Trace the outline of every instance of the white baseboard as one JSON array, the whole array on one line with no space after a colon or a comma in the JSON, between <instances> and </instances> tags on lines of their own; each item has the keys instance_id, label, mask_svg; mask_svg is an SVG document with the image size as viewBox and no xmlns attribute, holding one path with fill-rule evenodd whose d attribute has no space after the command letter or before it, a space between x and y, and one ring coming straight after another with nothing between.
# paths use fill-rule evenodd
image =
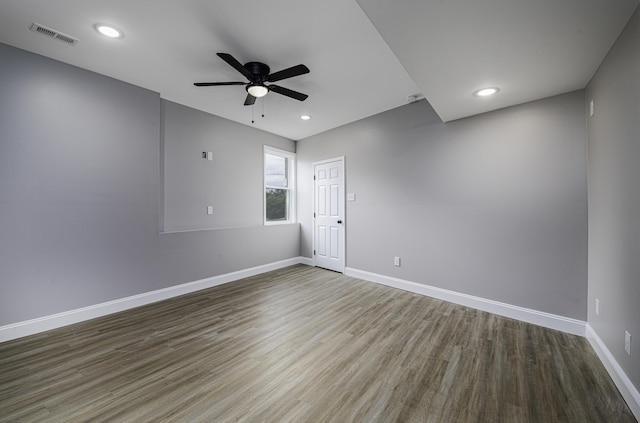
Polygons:
<instances>
[{"instance_id":1,"label":"white baseboard","mask_svg":"<svg viewBox=\"0 0 640 423\"><path fill-rule=\"evenodd\" d=\"M227 283L297 264L306 264L307 258L303 257L297 257L280 261L195 281L140 294L64 312L12 324L0 327L0 342L3 342L46 331L133 308Z\"/></svg>"},{"instance_id":2,"label":"white baseboard","mask_svg":"<svg viewBox=\"0 0 640 423\"><path fill-rule=\"evenodd\" d=\"M304 257L300 257L300 262L298 263L303 264L309 266L314 266L314 262L313 258Z\"/></svg>"},{"instance_id":3,"label":"white baseboard","mask_svg":"<svg viewBox=\"0 0 640 423\"><path fill-rule=\"evenodd\" d=\"M640 393L628 377L604 343L591 326L587 324L586 336L599 358L603 364L634 415L640 422Z\"/></svg>"},{"instance_id":4,"label":"white baseboard","mask_svg":"<svg viewBox=\"0 0 640 423\"><path fill-rule=\"evenodd\" d=\"M423 295L461 305L511 318L549 328L581 336L586 336L586 322L535 310L508 304L444 289L360 270L351 268L346 268L345 275Z\"/></svg>"}]
</instances>

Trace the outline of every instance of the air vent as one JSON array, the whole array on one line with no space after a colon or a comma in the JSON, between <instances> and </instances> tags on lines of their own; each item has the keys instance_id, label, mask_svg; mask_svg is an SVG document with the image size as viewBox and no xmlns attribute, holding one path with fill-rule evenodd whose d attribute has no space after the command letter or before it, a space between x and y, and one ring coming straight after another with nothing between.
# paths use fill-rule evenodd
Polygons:
<instances>
[{"instance_id":1,"label":"air vent","mask_svg":"<svg viewBox=\"0 0 640 423\"><path fill-rule=\"evenodd\" d=\"M57 40L69 45L75 46L79 41L79 40L55 30L41 25L34 22L29 29L34 32Z\"/></svg>"}]
</instances>

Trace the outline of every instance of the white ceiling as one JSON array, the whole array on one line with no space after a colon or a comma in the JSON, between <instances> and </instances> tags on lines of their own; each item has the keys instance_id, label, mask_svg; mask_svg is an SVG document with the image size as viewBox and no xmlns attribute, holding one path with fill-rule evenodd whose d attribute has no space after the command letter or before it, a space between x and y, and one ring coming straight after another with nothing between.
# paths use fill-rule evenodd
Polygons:
<instances>
[{"instance_id":1,"label":"white ceiling","mask_svg":"<svg viewBox=\"0 0 640 423\"><path fill-rule=\"evenodd\" d=\"M377 29L443 121L447 121L584 88L591 78L637 6L638 0L404 0L400 6L389 0L357 0ZM493 98L474 98L471 93L480 88L498 86L501 92Z\"/></svg>"},{"instance_id":2,"label":"white ceiling","mask_svg":"<svg viewBox=\"0 0 640 423\"><path fill-rule=\"evenodd\" d=\"M640 0L356 0L272 0L268 2L253 0L99 0L0 0L0 42L122 80L160 93L163 98L233 120L257 128L296 140L405 104L409 95L423 93L444 122L585 87ZM277 83L282 86L310 95L303 103L271 92L252 107L242 106L246 95L243 86L197 88L192 82L243 81L244 77L215 55L226 51L242 62L264 61L274 72L303 62L312 72ZM81 40L73 47L29 31L32 21ZM114 24L126 32L122 40L106 40L92 28L97 22ZM493 98L476 98L470 93L484 86L500 86L501 92ZM303 113L313 116L308 122L298 119Z\"/></svg>"}]
</instances>

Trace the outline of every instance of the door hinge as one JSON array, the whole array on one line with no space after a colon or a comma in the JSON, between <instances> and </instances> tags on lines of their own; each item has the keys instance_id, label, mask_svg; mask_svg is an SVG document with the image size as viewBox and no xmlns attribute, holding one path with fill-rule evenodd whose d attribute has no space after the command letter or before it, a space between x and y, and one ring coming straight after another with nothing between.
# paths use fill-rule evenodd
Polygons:
<instances>
[{"instance_id":1,"label":"door hinge","mask_svg":"<svg viewBox=\"0 0 640 423\"><path fill-rule=\"evenodd\" d=\"M316 250L313 250L313 254L315 257L316 253Z\"/></svg>"},{"instance_id":2,"label":"door hinge","mask_svg":"<svg viewBox=\"0 0 640 423\"><path fill-rule=\"evenodd\" d=\"M316 179L316 175L313 176L314 182Z\"/></svg>"},{"instance_id":3,"label":"door hinge","mask_svg":"<svg viewBox=\"0 0 640 423\"><path fill-rule=\"evenodd\" d=\"M316 217L316 213L314 211L313 215L314 219Z\"/></svg>"}]
</instances>

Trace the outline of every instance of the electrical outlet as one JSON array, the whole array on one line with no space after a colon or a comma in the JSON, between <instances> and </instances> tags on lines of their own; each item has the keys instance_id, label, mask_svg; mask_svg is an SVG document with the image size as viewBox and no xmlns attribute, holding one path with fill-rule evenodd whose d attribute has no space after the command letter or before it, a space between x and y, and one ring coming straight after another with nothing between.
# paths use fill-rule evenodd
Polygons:
<instances>
[{"instance_id":1,"label":"electrical outlet","mask_svg":"<svg viewBox=\"0 0 640 423\"><path fill-rule=\"evenodd\" d=\"M595 312L596 316L599 316L600 314L600 301L597 297L595 300Z\"/></svg>"},{"instance_id":2,"label":"electrical outlet","mask_svg":"<svg viewBox=\"0 0 640 423\"><path fill-rule=\"evenodd\" d=\"M400 267L400 257L396 257L398 256L394 257L394 265L398 267Z\"/></svg>"},{"instance_id":3,"label":"electrical outlet","mask_svg":"<svg viewBox=\"0 0 640 423\"><path fill-rule=\"evenodd\" d=\"M629 356L630 354L631 356L631 334L627 331L625 329L625 350Z\"/></svg>"},{"instance_id":4,"label":"electrical outlet","mask_svg":"<svg viewBox=\"0 0 640 423\"><path fill-rule=\"evenodd\" d=\"M207 206L207 215L212 215L213 213L213 207L211 206Z\"/></svg>"},{"instance_id":5,"label":"electrical outlet","mask_svg":"<svg viewBox=\"0 0 640 423\"><path fill-rule=\"evenodd\" d=\"M589 108L590 106L590 116L591 118L594 114L594 102L592 99L590 102Z\"/></svg>"}]
</instances>

